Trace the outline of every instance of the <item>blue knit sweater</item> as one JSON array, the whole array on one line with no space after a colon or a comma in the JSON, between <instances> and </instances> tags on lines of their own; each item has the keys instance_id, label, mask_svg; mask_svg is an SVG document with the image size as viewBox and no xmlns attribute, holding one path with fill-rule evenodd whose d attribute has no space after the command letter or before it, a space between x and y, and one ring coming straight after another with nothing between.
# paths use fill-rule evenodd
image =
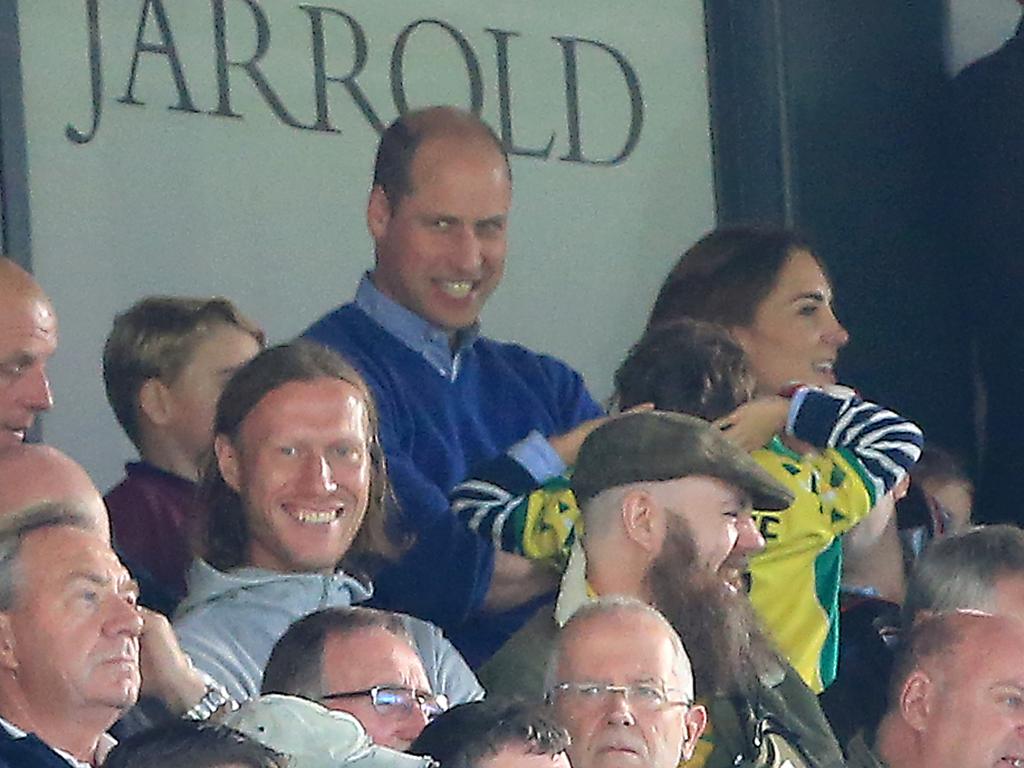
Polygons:
<instances>
[{"instance_id":1,"label":"blue knit sweater","mask_svg":"<svg viewBox=\"0 0 1024 768\"><path fill-rule=\"evenodd\" d=\"M494 546L471 531L450 512L447 495L477 464L500 454L535 430L546 436L558 435L603 412L587 392L581 376L561 362L518 346L478 337L461 351L456 376L445 376L421 354L386 330L355 304L347 304L313 324L303 335L337 350L359 369L374 392L380 417L381 437L388 464L388 473L400 506L399 525L416 535L416 542L398 563L376 575L374 605L419 616L440 625L472 665L486 659L530 614L536 603L499 616L477 616L493 574Z\"/></svg>"}]
</instances>

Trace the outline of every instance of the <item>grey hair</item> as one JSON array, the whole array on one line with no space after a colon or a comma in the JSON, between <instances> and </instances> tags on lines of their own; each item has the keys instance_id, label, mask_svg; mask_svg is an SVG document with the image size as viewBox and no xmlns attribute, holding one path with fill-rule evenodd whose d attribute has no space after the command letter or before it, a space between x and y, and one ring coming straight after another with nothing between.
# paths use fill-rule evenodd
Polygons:
<instances>
[{"instance_id":1,"label":"grey hair","mask_svg":"<svg viewBox=\"0 0 1024 768\"><path fill-rule=\"evenodd\" d=\"M651 618L663 628L670 641L673 651L673 667L679 686L685 686L688 695L693 696L694 685L691 661L678 634L662 613L652 606L635 598L621 595L601 596L582 605L561 628L548 661L545 678L545 693L549 692L559 683L558 670L565 652L566 641L575 627L584 623L604 616L630 614Z\"/></svg>"},{"instance_id":2,"label":"grey hair","mask_svg":"<svg viewBox=\"0 0 1024 768\"><path fill-rule=\"evenodd\" d=\"M956 535L932 542L917 561L911 574L903 607L903 625L909 627L921 612L940 613L966 609L992 612L995 608L996 596L994 590L999 577L1007 575L1024 575L1024 531L1012 525L994 525L970 528Z\"/></svg>"},{"instance_id":3,"label":"grey hair","mask_svg":"<svg viewBox=\"0 0 1024 768\"><path fill-rule=\"evenodd\" d=\"M415 648L415 644L401 615L375 609L359 607L334 607L317 611L294 622L275 644L265 668L261 688L261 694L286 694L316 700L323 696L323 659L324 647L329 637L344 636L363 630L378 629L387 632Z\"/></svg>"},{"instance_id":4,"label":"grey hair","mask_svg":"<svg viewBox=\"0 0 1024 768\"><path fill-rule=\"evenodd\" d=\"M72 505L60 502L43 502L7 516L0 521L0 611L10 611L16 604L18 577L17 571L18 559L23 542L30 533L48 528L67 527L88 531L95 530L92 519Z\"/></svg>"}]
</instances>

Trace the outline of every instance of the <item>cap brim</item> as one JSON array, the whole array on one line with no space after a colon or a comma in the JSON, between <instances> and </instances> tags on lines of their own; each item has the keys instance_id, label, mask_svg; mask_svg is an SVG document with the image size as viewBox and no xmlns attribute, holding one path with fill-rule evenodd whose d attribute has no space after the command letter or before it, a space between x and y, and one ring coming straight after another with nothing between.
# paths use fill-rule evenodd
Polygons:
<instances>
[{"instance_id":1,"label":"cap brim","mask_svg":"<svg viewBox=\"0 0 1024 768\"><path fill-rule=\"evenodd\" d=\"M730 466L729 471L715 475L743 490L750 499L752 507L756 510L769 511L782 511L791 506L795 499L794 493L770 474L748 454Z\"/></svg>"},{"instance_id":2,"label":"cap brim","mask_svg":"<svg viewBox=\"0 0 1024 768\"><path fill-rule=\"evenodd\" d=\"M790 507L795 499L794 494L787 489L783 488L781 493L778 488L763 488L756 491L750 491L751 502L754 509L765 511L782 511Z\"/></svg>"}]
</instances>

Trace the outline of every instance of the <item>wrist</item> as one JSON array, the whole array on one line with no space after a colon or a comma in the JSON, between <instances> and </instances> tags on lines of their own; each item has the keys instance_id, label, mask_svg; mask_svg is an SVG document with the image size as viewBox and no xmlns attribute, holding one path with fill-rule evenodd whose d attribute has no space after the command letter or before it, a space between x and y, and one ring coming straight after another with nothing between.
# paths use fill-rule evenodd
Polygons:
<instances>
[{"instance_id":1,"label":"wrist","mask_svg":"<svg viewBox=\"0 0 1024 768\"><path fill-rule=\"evenodd\" d=\"M205 721L209 719L220 710L234 711L238 708L238 704L230 695L224 686L209 676L203 675L203 690L200 696L181 715L184 719L196 721Z\"/></svg>"},{"instance_id":2,"label":"wrist","mask_svg":"<svg viewBox=\"0 0 1024 768\"><path fill-rule=\"evenodd\" d=\"M176 684L160 698L169 711L176 717L181 717L201 700L207 691L207 677L197 670L191 669L188 673L178 678Z\"/></svg>"}]
</instances>

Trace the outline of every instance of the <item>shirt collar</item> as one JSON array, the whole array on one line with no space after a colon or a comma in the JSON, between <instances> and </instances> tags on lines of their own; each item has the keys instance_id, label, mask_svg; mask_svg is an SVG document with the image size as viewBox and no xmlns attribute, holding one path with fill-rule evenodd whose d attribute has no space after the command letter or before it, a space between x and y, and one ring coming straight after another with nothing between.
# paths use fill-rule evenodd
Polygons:
<instances>
[{"instance_id":1,"label":"shirt collar","mask_svg":"<svg viewBox=\"0 0 1024 768\"><path fill-rule=\"evenodd\" d=\"M579 608L598 597L597 593L586 580L586 555L578 540L573 543L568 563L564 572L555 608L555 618L558 625L563 626Z\"/></svg>"},{"instance_id":2,"label":"shirt collar","mask_svg":"<svg viewBox=\"0 0 1024 768\"><path fill-rule=\"evenodd\" d=\"M372 282L370 274L366 272L359 285L354 302L363 312L412 350L418 353L442 375L453 381L457 377L463 352L471 346L479 335L479 323L457 332L457 342L454 354L450 346L448 333L443 329L435 326L381 292Z\"/></svg>"},{"instance_id":3,"label":"shirt collar","mask_svg":"<svg viewBox=\"0 0 1024 768\"><path fill-rule=\"evenodd\" d=\"M15 740L28 738L30 734L0 716L0 726L10 734ZM70 764L74 768L93 768L90 764L78 760L70 754L51 745L45 745ZM103 758L117 742L109 734L103 733L97 746L97 757Z\"/></svg>"},{"instance_id":4,"label":"shirt collar","mask_svg":"<svg viewBox=\"0 0 1024 768\"><path fill-rule=\"evenodd\" d=\"M161 468L145 460L141 460L136 462L126 462L125 467L126 474L131 475L146 475L159 478L167 482L189 489L194 490L198 486L196 482L169 471Z\"/></svg>"}]
</instances>

